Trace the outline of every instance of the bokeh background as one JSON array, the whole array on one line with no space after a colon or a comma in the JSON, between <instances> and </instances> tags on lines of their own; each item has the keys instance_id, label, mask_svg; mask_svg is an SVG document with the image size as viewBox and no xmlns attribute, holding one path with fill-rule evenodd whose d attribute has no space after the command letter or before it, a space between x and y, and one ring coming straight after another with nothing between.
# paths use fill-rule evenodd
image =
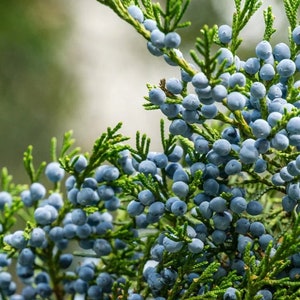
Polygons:
<instances>
[{"instance_id":1,"label":"bokeh background","mask_svg":"<svg viewBox=\"0 0 300 300\"><path fill-rule=\"evenodd\" d=\"M122 133L130 137L134 143L135 132L139 130L152 138L152 150L159 150L159 121L162 115L155 111L148 112L143 109L143 98L147 93L146 83L158 84L160 79L179 76L179 70L164 63L161 58L151 56L146 49L146 42L128 24L121 20L107 7L101 5L95 0L33 0L29 1L3 0L0 4L0 167L7 166L16 181L27 182L23 169L22 156L28 145L33 144L36 161L50 160L50 140L52 136L57 136L60 145L64 132L73 129L77 144L86 152L92 148L93 142L107 127L116 125L119 121L123 121ZM192 21L191 29L180 31L185 47L180 49L188 58L188 49L192 47L201 27L205 24L216 24L231 23L231 14L233 10L233 0L194 0L191 4L186 18ZM254 54L255 44L263 38L263 24L262 9L272 4L276 16L275 25L279 29L274 38L274 43L280 40L286 41L288 29L281 0L265 0L263 7L242 33L245 40L239 55L242 59Z\"/></svg>"}]
</instances>

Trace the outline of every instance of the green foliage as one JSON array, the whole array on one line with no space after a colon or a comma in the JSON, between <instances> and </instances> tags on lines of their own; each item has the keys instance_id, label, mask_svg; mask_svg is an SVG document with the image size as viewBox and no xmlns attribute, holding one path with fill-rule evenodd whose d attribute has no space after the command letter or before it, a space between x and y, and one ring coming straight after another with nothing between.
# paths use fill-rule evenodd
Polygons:
<instances>
[{"instance_id":1,"label":"green foliage","mask_svg":"<svg viewBox=\"0 0 300 300\"><path fill-rule=\"evenodd\" d=\"M269 41L270 41L271 37L276 31L276 30L273 26L275 17L272 12L272 8L271 6L267 6L269 7L265 10L264 11L264 19L265 25L264 40Z\"/></svg>"}]
</instances>

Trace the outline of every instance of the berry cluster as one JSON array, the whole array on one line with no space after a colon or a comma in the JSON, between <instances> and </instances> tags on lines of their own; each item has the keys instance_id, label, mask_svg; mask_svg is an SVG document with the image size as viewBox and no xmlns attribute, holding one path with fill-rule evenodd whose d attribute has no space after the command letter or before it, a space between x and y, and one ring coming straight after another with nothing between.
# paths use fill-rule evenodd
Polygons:
<instances>
[{"instance_id":1,"label":"berry cluster","mask_svg":"<svg viewBox=\"0 0 300 300\"><path fill-rule=\"evenodd\" d=\"M154 56L163 56L168 64L180 67L180 78L175 77L162 80L158 86L150 86L145 106L150 109L159 109L170 120L169 133L166 138L163 120L161 130L163 148L160 152L150 151L148 137L137 135L136 150L121 143L126 139L111 129L97 141L90 156L81 154L76 150L67 154L70 143L66 141L59 161L55 159L44 167L45 182L33 172L31 163L24 163L30 169L31 185L24 187L11 185L3 172L3 190L0 194L1 237L0 264L0 299L22 300L41 299L73 299L78 296L87 299L165 300L170 299L281 299L287 294L299 296L300 256L298 238L300 234L297 216L300 210L300 118L297 111L300 107L299 81L294 80L300 70L300 56L296 51L300 43L300 26L296 26L291 33L292 45L280 43L273 47L265 40L258 43L255 49L255 56L243 61L231 50L234 29L226 25L206 31L207 40L219 46L209 67L196 60L196 65L187 63L178 48L182 39L176 31L166 32L152 19L144 17L143 11L137 5L130 5L127 14L149 33L148 49ZM22 229L13 218L15 213L26 222ZM209 45L199 44L203 49ZM22 283L18 288L16 279Z\"/></svg>"}]
</instances>

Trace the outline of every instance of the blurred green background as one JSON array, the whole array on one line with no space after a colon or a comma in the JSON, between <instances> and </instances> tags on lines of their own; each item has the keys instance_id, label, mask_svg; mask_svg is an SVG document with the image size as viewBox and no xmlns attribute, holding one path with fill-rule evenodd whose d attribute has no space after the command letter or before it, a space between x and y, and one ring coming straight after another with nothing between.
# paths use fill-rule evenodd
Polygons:
<instances>
[{"instance_id":1,"label":"blurred green background","mask_svg":"<svg viewBox=\"0 0 300 300\"><path fill-rule=\"evenodd\" d=\"M152 124L155 120L157 128L160 115L147 112L143 116L142 99L146 92L145 83L150 82L156 85L162 77L168 75L179 76L179 71L164 65L159 59L148 56L145 46L145 41L140 38L134 30L116 16L106 7L102 6L94 0L50 0L46 1L34 0L2 0L0 6L0 168L7 166L16 181L25 181L21 156L29 144L33 145L37 162L50 159L49 150L51 137L56 136L60 141L64 132L70 129L74 129L78 143L85 150L92 148L92 141L108 126L112 126L122 119L130 124L124 127L125 134L133 136L135 130L147 131L157 136ZM202 1L196 0L191 3L187 17L193 24L190 30L185 30L182 35L184 43L189 45L182 50L190 48L204 23L211 25L230 22L233 8L233 1L229 0ZM250 42L261 39L262 31L257 27L255 32L250 32L250 41L244 48L251 49ZM135 112L135 106L139 106L139 110ZM260 12L260 24L262 19Z\"/></svg>"},{"instance_id":2,"label":"blurred green background","mask_svg":"<svg viewBox=\"0 0 300 300\"><path fill-rule=\"evenodd\" d=\"M34 151L37 157L37 161L44 160L49 160L49 147L51 137L60 133L63 127L64 117L66 113L70 114L77 102L77 91L75 91L76 80L70 69L65 67L60 54L64 47L65 42L71 28L71 18L66 8L57 1L40 1L36 0L26 1L17 1L13 0L0 2L0 111L0 167L7 166L15 178L20 180L24 178L24 173L22 169L22 154L29 144L34 145Z\"/></svg>"}]
</instances>

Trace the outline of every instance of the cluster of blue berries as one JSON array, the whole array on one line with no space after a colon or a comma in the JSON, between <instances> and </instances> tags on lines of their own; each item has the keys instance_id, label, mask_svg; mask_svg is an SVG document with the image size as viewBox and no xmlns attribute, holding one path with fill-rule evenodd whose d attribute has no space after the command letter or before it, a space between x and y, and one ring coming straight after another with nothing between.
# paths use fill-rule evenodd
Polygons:
<instances>
[{"instance_id":1,"label":"cluster of blue berries","mask_svg":"<svg viewBox=\"0 0 300 300\"><path fill-rule=\"evenodd\" d=\"M265 252L269 245L273 256L280 244L276 244L275 238L266 230L263 221L263 207L259 197L268 189L276 191L282 199L281 204L285 213L300 212L300 195L299 180L300 168L298 152L300 148L300 118L297 113L300 106L299 88L300 82L293 79L300 70L300 54L295 55L286 43L278 43L274 47L267 41L260 41L255 48L255 56L243 61L229 50L232 37L232 27L223 24L218 29L216 38L221 46L217 58L218 64L214 74L208 74L190 63L191 70L181 69L181 78L169 78L161 82L159 86L150 87L146 99L153 108L159 109L171 122L169 129L170 134L186 138L192 142L199 159L195 161L188 155L183 158L185 169L177 161L176 172L169 174L170 163L158 173L166 173L173 182L171 188L175 196L165 201L165 211L177 216L183 216L189 213L202 221L201 228L205 231L196 234L201 235L203 243L212 242L214 247L227 245L230 250L236 243L237 251L223 266L225 272L234 269L240 275L245 275L246 266L243 260L243 255L247 247ZM148 50L154 55L167 57L165 50L175 48L178 58L184 58L178 49L180 41L178 34L172 32L165 34L154 27L150 28L144 27L151 32ZM264 186L254 199L249 198L249 191L240 188L239 182L243 182L243 175L250 180L260 181ZM173 247L168 249L161 240L161 246L170 252L180 251L184 246L184 242L176 237L170 241ZM193 178L199 171L202 175L199 185L201 192L196 195L190 189ZM199 128L214 120L218 122L219 134L211 133ZM291 40L296 46L300 46L300 25L292 31ZM294 281L297 276L298 268L290 268L286 275ZM266 299L272 299L272 292L266 289L258 292ZM172 36L178 43L169 44L166 36ZM229 297L226 292L223 299L236 299L235 295ZM194 208L188 200L194 195ZM179 63L165 59L173 66ZM138 7L131 7L132 11L139 11ZM178 205L179 211L173 205L173 200ZM137 20L142 23L147 21L142 18ZM232 293L231 287L228 294Z\"/></svg>"},{"instance_id":2,"label":"cluster of blue berries","mask_svg":"<svg viewBox=\"0 0 300 300\"><path fill-rule=\"evenodd\" d=\"M180 69L180 78L173 77L161 81L160 86L149 86L149 94L145 97L149 106L160 110L170 121L168 138L163 138L164 147L160 152L136 150L122 145L114 157L95 165L92 156L77 155L58 162L50 162L45 168L46 183L37 181L12 192L7 188L0 192L1 239L0 262L0 298L15 300L50 299L102 299L157 300L199 298L228 300L243 299L246 283L256 275L255 270L267 270L269 261L276 257L283 263L264 275L272 282L280 280L279 288L270 284L258 282L252 296L266 300L276 299L283 289L296 289L300 271L300 253L298 248L291 248L288 256L284 257L282 246L286 240L278 238L278 224L267 224L268 214L284 215L291 220L300 210L300 118L297 113L300 106L299 81L294 81L295 74L300 71L300 54L294 54L286 43L280 43L272 47L268 41L260 41L255 48L255 56L243 61L230 51L232 28L223 24L216 32L215 40L219 47L215 70L209 74L192 64ZM149 33L148 49L154 56L163 56L168 64L175 66L185 59L179 49L181 38L177 32L163 32L152 19L146 19L138 6L130 5L127 13ZM21 208L20 216L26 221L22 228L12 223L12 213ZM291 35L294 44L300 46L300 26L296 26ZM274 200L271 209L267 198L271 192ZM176 62L169 57L168 50L177 56ZM294 283L285 285L284 278ZM48 188L49 182L54 188Z\"/></svg>"}]
</instances>

